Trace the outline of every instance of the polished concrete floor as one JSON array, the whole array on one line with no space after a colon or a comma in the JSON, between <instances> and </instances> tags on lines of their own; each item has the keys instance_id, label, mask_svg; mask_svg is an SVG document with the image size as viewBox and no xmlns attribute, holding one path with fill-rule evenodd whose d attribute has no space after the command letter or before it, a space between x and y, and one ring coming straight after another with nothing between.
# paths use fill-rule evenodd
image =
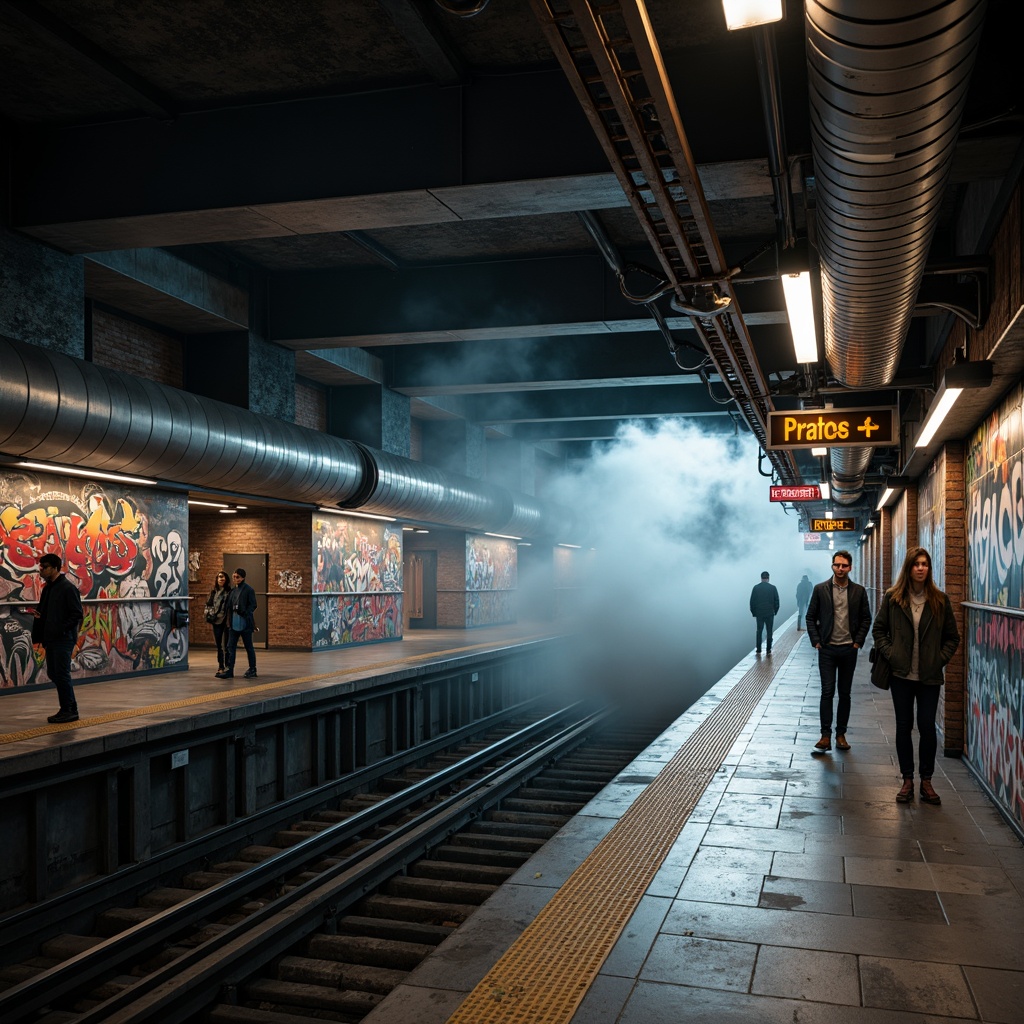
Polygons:
<instances>
[{"instance_id":1,"label":"polished concrete floor","mask_svg":"<svg viewBox=\"0 0 1024 1024\"><path fill-rule=\"evenodd\" d=\"M960 760L939 758L934 781L942 806L894 802L901 778L895 762L893 713L888 694L871 687L863 657L855 681L849 752L817 756L819 683L814 653L801 632L794 645L777 643L775 674L763 699L699 802L572 1018L572 1024L795 1024L889 1024L893 1022L984 1021L1018 1024L1024 1020L1024 855L1021 843ZM694 728L757 661L751 654L668 730L373 1012L364 1024L438 1024L444 1022L638 796L637 778L656 775ZM507 1020L534 1024L515 1016L512 1000Z\"/></svg>"}]
</instances>

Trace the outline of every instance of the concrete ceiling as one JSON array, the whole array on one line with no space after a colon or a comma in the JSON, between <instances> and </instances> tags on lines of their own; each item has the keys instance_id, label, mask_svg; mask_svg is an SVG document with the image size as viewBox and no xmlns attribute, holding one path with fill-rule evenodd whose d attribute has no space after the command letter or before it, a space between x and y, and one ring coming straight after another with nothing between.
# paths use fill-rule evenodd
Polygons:
<instances>
[{"instance_id":1,"label":"concrete ceiling","mask_svg":"<svg viewBox=\"0 0 1024 1024\"><path fill-rule=\"evenodd\" d=\"M592 212L625 261L656 269L656 256L547 42L532 5L521 0L491 0L471 19L444 10L472 6L455 0L309 0L305 2L122 0L0 1L0 130L10 149L10 226L62 250L87 256L89 296L178 333L232 331L247 326L246 294L257 290L267 298L269 338L295 351L298 373L327 387L376 382L410 396L423 419L463 415L506 435L578 455L629 417L682 415L731 430L744 427L733 406L716 404L722 384L679 368L647 307L627 302L579 213ZM760 374L769 382L776 408L795 407L793 357L775 265L776 219L766 131L751 33L727 33L718 0L649 0L647 6L726 261L744 268L734 282ZM994 199L1017 154L1022 132L1009 0L993 0L932 257L940 261L957 253L956 219L971 186L983 185ZM798 231L806 228L805 184L813 185L801 6L791 1L787 18L773 29ZM899 374L918 379L934 355L937 320L920 311L903 352ZM701 360L693 324L660 300L685 362ZM851 396L850 405L899 402L891 391ZM879 466L900 461L884 448L874 455ZM636 270L635 291L650 287L651 278ZM835 383L824 366L818 384L826 391ZM817 463L797 461L815 479ZM197 270L215 286L188 279Z\"/></svg>"}]
</instances>

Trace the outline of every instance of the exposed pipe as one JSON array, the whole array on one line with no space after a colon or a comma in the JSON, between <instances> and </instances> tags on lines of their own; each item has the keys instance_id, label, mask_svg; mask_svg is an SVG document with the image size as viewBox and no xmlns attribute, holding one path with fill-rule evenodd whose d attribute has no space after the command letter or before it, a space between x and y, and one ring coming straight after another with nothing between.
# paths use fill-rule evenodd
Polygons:
<instances>
[{"instance_id":1,"label":"exposed pipe","mask_svg":"<svg viewBox=\"0 0 1024 1024\"><path fill-rule=\"evenodd\" d=\"M984 19L986 0L906 0L898 5L881 0L805 0L813 158L817 193L817 243L821 268L825 355L838 380L850 387L884 387L895 377L938 218ZM859 499L871 449L833 449L833 497L850 505Z\"/></svg>"},{"instance_id":2,"label":"exposed pipe","mask_svg":"<svg viewBox=\"0 0 1024 1024\"><path fill-rule=\"evenodd\" d=\"M452 474L419 462L192 394L0 336L0 452L10 456L155 478L181 485L263 496L298 503L359 509L459 528L536 537L554 535L579 539L585 524L569 510L488 482Z\"/></svg>"}]
</instances>

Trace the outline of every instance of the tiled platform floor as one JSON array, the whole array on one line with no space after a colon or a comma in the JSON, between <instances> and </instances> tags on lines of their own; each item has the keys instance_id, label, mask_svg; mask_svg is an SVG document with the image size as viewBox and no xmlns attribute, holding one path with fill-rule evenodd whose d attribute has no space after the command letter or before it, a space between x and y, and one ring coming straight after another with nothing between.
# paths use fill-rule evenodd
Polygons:
<instances>
[{"instance_id":1,"label":"tiled platform floor","mask_svg":"<svg viewBox=\"0 0 1024 1024\"><path fill-rule=\"evenodd\" d=\"M716 778L700 801L577 1011L572 1024L751 1024L880 1024L971 1020L1022 1024L1024 1010L1024 848L960 761L939 757L934 782L943 805L895 804L901 777L895 765L893 710L887 694L871 687L863 657L855 681L848 753L810 755L818 736L818 677L814 653L802 632ZM366 1024L441 1024L561 884L606 834L639 790L637 779L655 776L706 712L755 663L752 656L742 662L600 795L372 1013Z\"/></svg>"}]
</instances>

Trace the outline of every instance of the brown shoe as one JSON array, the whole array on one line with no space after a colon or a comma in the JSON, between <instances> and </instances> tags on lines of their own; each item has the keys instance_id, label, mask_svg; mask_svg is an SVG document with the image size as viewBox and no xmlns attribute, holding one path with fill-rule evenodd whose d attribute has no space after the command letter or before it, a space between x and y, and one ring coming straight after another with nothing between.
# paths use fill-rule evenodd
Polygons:
<instances>
[{"instance_id":1,"label":"brown shoe","mask_svg":"<svg viewBox=\"0 0 1024 1024\"><path fill-rule=\"evenodd\" d=\"M831 750L831 739L829 735L824 735L814 746L814 750L820 752L825 752Z\"/></svg>"},{"instance_id":2,"label":"brown shoe","mask_svg":"<svg viewBox=\"0 0 1024 1024\"><path fill-rule=\"evenodd\" d=\"M836 739L836 747L840 750L845 751L850 749L850 745L847 741L844 734L837 734Z\"/></svg>"},{"instance_id":3,"label":"brown shoe","mask_svg":"<svg viewBox=\"0 0 1024 1024\"><path fill-rule=\"evenodd\" d=\"M913 778L908 779L904 779L902 787L896 796L896 802L904 803L908 803L912 801L914 793L914 787Z\"/></svg>"},{"instance_id":4,"label":"brown shoe","mask_svg":"<svg viewBox=\"0 0 1024 1024\"><path fill-rule=\"evenodd\" d=\"M920 786L920 796L922 801L933 805L937 805L941 804L941 798L934 789L930 779L922 779Z\"/></svg>"}]
</instances>

